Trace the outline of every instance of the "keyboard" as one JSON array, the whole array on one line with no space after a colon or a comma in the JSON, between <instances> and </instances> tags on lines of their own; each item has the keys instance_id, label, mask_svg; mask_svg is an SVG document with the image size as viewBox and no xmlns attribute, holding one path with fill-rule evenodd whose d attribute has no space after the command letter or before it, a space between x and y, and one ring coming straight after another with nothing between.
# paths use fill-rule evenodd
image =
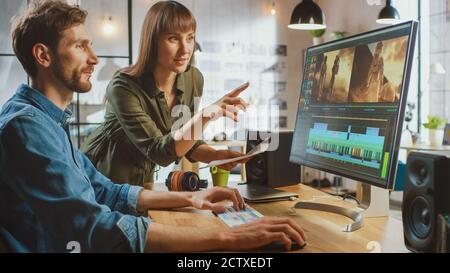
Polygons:
<instances>
[{"instance_id":1,"label":"keyboard","mask_svg":"<svg viewBox=\"0 0 450 273\"><path fill-rule=\"evenodd\" d=\"M246 206L243 210L237 211L232 207L226 207L226 211L225 212L216 214L227 226L232 227L238 226L249 222L254 221L262 217L263 217L263 215L254 209L247 205Z\"/></svg>"}]
</instances>

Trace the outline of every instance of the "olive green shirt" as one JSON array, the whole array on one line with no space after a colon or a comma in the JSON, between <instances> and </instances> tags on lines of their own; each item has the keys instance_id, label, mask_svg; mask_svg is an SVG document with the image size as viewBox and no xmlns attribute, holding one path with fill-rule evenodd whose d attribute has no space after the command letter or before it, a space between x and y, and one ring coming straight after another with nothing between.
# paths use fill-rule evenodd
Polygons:
<instances>
[{"instance_id":1,"label":"olive green shirt","mask_svg":"<svg viewBox=\"0 0 450 273\"><path fill-rule=\"evenodd\" d=\"M121 72L117 72L109 84L106 91L106 106L105 121L87 139L82 146L81 149L90 159L99 171L116 183L128 183L138 185L153 182L153 176L156 165L165 166L179 160L175 151L175 143L171 133L171 127L181 117L172 117L163 92L157 88L153 79L147 79L137 78ZM176 81L176 103L189 106L191 117L194 113L194 96L201 96L204 82L203 76L198 69L192 67L187 71L178 75ZM190 154L195 148L204 143L203 141L198 141L185 156L191 161ZM195 77L195 83L191 80Z\"/></svg>"}]
</instances>

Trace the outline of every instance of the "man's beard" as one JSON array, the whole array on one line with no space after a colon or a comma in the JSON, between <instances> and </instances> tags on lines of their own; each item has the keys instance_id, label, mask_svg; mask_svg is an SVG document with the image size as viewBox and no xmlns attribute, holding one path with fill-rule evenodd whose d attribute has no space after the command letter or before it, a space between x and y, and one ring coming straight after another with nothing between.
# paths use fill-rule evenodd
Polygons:
<instances>
[{"instance_id":1,"label":"man's beard","mask_svg":"<svg viewBox=\"0 0 450 273\"><path fill-rule=\"evenodd\" d=\"M55 64L52 68L53 73L58 80L69 89L75 92L81 93L85 93L90 91L92 84L88 81L90 80L84 81L81 80L82 75L82 71L86 69L86 68L79 70L66 71L66 70L59 60L56 60Z\"/></svg>"}]
</instances>

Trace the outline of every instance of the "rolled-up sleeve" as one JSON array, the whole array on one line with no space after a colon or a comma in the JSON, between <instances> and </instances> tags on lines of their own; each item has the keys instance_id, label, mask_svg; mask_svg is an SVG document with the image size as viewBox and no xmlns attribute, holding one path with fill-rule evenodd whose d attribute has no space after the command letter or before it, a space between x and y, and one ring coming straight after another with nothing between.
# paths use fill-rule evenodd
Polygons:
<instances>
[{"instance_id":1,"label":"rolled-up sleeve","mask_svg":"<svg viewBox=\"0 0 450 273\"><path fill-rule=\"evenodd\" d=\"M175 147L175 142L171 134L167 134L163 135L152 118L144 111L142 104L138 96L132 91L127 83L117 79L108 86L107 94L108 100L113 109L118 120L126 135L133 144L145 157L162 166L166 166L180 159L176 154Z\"/></svg>"},{"instance_id":2,"label":"rolled-up sleeve","mask_svg":"<svg viewBox=\"0 0 450 273\"><path fill-rule=\"evenodd\" d=\"M195 80L196 84L193 88L194 90L193 99L190 104L191 116L195 116L193 115L200 109L195 109L196 104L195 106L194 100L195 98L199 99L202 97L204 84L204 78L202 74L196 67L192 67ZM198 140L194 145L188 152L186 155L186 157L189 161L193 163L198 162L192 158L192 154L195 149L201 145L206 144L206 142L202 140Z\"/></svg>"},{"instance_id":3,"label":"rolled-up sleeve","mask_svg":"<svg viewBox=\"0 0 450 273\"><path fill-rule=\"evenodd\" d=\"M197 148L201 145L205 144L207 143L202 140L198 140L194 145L188 152L187 154L186 152L186 158L192 163L198 162L192 158L192 154L196 148Z\"/></svg>"},{"instance_id":4,"label":"rolled-up sleeve","mask_svg":"<svg viewBox=\"0 0 450 273\"><path fill-rule=\"evenodd\" d=\"M84 169L95 191L96 199L99 203L107 205L111 210L115 210L127 214L139 215L136 209L139 194L144 188L140 186L134 186L127 184L116 184L98 171L96 169L88 158L84 154L77 150L77 153Z\"/></svg>"},{"instance_id":5,"label":"rolled-up sleeve","mask_svg":"<svg viewBox=\"0 0 450 273\"><path fill-rule=\"evenodd\" d=\"M147 217L127 215L122 212L135 210L137 197L140 189L138 187L109 185L103 178L96 181L92 184L89 178L83 172L83 167L71 163L72 152L66 150L65 140L38 116L21 116L8 123L3 130L0 141L2 157L8 157L3 169L6 184L31 208L39 223L51 239L52 249L58 252L65 252L67 243L73 241L79 242L82 252L143 252L145 244L148 226L150 221ZM112 210L110 206L120 209L120 211Z\"/></svg>"}]
</instances>

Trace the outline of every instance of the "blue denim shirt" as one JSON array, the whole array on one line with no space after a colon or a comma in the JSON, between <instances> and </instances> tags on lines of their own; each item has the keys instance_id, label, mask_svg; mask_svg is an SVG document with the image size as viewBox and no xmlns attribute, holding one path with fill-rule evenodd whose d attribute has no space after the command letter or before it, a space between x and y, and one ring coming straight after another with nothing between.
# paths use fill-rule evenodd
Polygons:
<instances>
[{"instance_id":1,"label":"blue denim shirt","mask_svg":"<svg viewBox=\"0 0 450 273\"><path fill-rule=\"evenodd\" d=\"M143 252L145 243L149 219L138 214L136 210L137 197L142 188L137 186L113 184L110 180L97 171L86 156L74 148L70 140L68 122L71 115L69 110L62 111L40 92L22 84L14 96L5 104L0 112L0 236L12 252L69 252L73 250L84 252Z\"/></svg>"}]
</instances>

